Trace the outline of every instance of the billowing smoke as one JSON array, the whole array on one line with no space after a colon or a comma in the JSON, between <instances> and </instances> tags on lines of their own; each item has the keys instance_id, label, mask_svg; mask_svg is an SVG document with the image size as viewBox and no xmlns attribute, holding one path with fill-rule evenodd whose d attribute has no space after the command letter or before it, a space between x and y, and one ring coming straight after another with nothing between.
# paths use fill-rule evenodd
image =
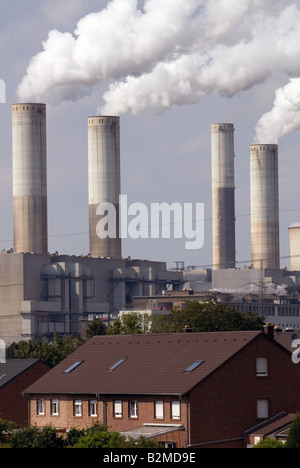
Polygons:
<instances>
[{"instance_id":1,"label":"billowing smoke","mask_svg":"<svg viewBox=\"0 0 300 468\"><path fill-rule=\"evenodd\" d=\"M300 0L144 0L142 8L137 0L111 0L101 12L90 14L80 20L74 33L62 33L56 30L50 31L48 38L43 44L43 50L30 61L27 71L18 89L20 101L46 100L51 104L58 104L64 100L75 100L90 94L95 86L100 82L106 81L108 88L103 97L103 104L99 106L98 113L118 115L128 112L135 114L148 108L160 113L173 106L197 103L204 95L216 93L230 97L265 81L274 74L286 76L288 85L277 91L273 109L264 115L258 123L256 131L256 143L276 142L277 138L300 128L300 64L299 55L300 33Z\"/></svg>"},{"instance_id":2,"label":"billowing smoke","mask_svg":"<svg viewBox=\"0 0 300 468\"><path fill-rule=\"evenodd\" d=\"M256 129L256 138L257 142L269 143L273 144L278 142L278 138L289 134L300 129L300 78L290 79L290 82L285 86L276 91L276 96L272 110L263 115L257 124Z\"/></svg>"}]
</instances>

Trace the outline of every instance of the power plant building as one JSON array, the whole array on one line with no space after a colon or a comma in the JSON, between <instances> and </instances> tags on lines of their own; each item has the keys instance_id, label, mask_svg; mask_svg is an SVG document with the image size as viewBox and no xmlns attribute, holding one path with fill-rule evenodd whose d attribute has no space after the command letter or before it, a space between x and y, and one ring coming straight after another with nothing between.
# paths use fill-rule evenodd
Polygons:
<instances>
[{"instance_id":1,"label":"power plant building","mask_svg":"<svg viewBox=\"0 0 300 468\"><path fill-rule=\"evenodd\" d=\"M103 117L89 118L89 177L90 245L91 253L87 256L52 255L48 253L47 221L46 120L46 106L42 104L25 104L13 104L12 111L13 145L14 242L14 249L0 253L0 338L8 345L15 341L25 340L38 337L43 340L52 337L55 331L61 336L81 333L89 320L99 318L108 323L118 316L118 311L132 306L133 295L156 294L169 288L180 289L183 283L181 272L168 271L164 262L125 259L121 257L121 239L99 239L96 235L97 224L101 218L97 212L97 205L108 203L115 204L117 213L120 190L120 125L118 117Z\"/></svg>"},{"instance_id":2,"label":"power plant building","mask_svg":"<svg viewBox=\"0 0 300 468\"><path fill-rule=\"evenodd\" d=\"M38 337L42 340L52 337L56 331L60 336L80 334L89 320L100 318L108 324L123 310L131 309L138 299L168 300L168 294L181 294L183 288L191 301L195 289L203 297L212 297L225 302L230 295L230 305L242 311L260 313L266 311L266 319L276 325L300 323L300 302L287 305L290 298L300 297L300 226L291 226L289 230L291 249L291 271L280 270L279 229L278 145L251 145L250 150L251 224L251 265L240 269L236 268L234 134L234 124L223 123L211 125L212 178L213 270L169 271L165 262L123 258L119 220L119 198L121 194L120 145L120 118L111 116L88 117L88 145L87 152L89 196L87 202L89 213L89 256L79 256L52 254L48 253L47 212L47 161L46 108L44 104L21 103L12 105L13 208L14 220L14 248L0 253L0 337L6 344ZM115 222L106 236L103 220L111 206L114 210ZM272 300L264 296L269 285L272 291ZM102 230L99 236L99 222Z\"/></svg>"},{"instance_id":3,"label":"power plant building","mask_svg":"<svg viewBox=\"0 0 300 468\"><path fill-rule=\"evenodd\" d=\"M234 149L234 125L223 123L221 124L212 124L211 129L212 174L212 207L213 229L213 269L217 270L235 268L236 264L235 222L235 176L234 172L235 168L234 163L235 154Z\"/></svg>"}]
</instances>

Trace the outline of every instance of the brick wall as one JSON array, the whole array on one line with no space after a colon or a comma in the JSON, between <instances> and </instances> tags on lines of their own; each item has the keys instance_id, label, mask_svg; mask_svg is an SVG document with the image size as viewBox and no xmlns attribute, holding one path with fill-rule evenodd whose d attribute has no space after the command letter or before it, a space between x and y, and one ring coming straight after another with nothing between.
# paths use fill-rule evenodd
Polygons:
<instances>
[{"instance_id":1,"label":"brick wall","mask_svg":"<svg viewBox=\"0 0 300 468\"><path fill-rule=\"evenodd\" d=\"M134 396L120 399L119 396L110 396L104 400L100 398L97 401L97 416L90 416L90 401L96 400L95 395L87 396L83 397L79 395L65 396L59 396L59 414L55 415L51 414L51 401L57 399L57 395L40 395L44 402L45 414L41 415L37 414L37 397L32 398L30 402L30 421L31 425L36 425L40 427L51 424L58 429L69 429L73 427L84 429L93 425L93 423L106 421L109 430L118 432L122 430L129 429L146 423L167 424L181 424L185 425L186 419L186 406L182 402L180 406L180 418L172 419L171 401L178 401L178 398L164 397L140 397ZM178 448L179 444L183 448L185 440L185 434L183 430L183 433L168 434L167 436L161 436L160 439L167 442L175 442ZM163 418L155 418L155 401L163 401ZM114 401L122 400L122 415L118 418L114 413ZM137 417L130 417L130 401L136 400L138 404L137 411ZM74 416L74 404L75 400L81 400L82 404L82 411L80 416Z\"/></svg>"},{"instance_id":2,"label":"brick wall","mask_svg":"<svg viewBox=\"0 0 300 468\"><path fill-rule=\"evenodd\" d=\"M209 377L191 393L190 403L192 408L190 419L191 444L222 440L242 438L244 431L266 420L257 418L257 400L263 399L268 401L269 411L269 417L273 417L283 411L290 413L296 413L300 408L300 367L292 363L290 354L276 345L262 334L252 343L226 363L216 372ZM256 374L256 357L268 357L268 377L258 377ZM245 446L243 441L233 440L225 443L208 445L212 447L228 447Z\"/></svg>"},{"instance_id":3,"label":"brick wall","mask_svg":"<svg viewBox=\"0 0 300 468\"><path fill-rule=\"evenodd\" d=\"M33 367L24 372L0 389L0 418L16 422L21 425L27 426L28 422L28 398L21 395L23 391L51 369L43 363L38 363Z\"/></svg>"}]
</instances>

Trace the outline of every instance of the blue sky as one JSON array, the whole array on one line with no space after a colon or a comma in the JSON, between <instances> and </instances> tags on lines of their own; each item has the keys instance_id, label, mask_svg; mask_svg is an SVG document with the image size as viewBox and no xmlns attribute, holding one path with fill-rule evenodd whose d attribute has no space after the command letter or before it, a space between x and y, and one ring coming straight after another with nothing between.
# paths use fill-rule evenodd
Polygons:
<instances>
[{"instance_id":1,"label":"blue sky","mask_svg":"<svg viewBox=\"0 0 300 468\"><path fill-rule=\"evenodd\" d=\"M285 74L284 70L278 69L270 72L268 77L244 90L234 93L231 97L221 92L205 92L200 100L191 104L176 103L159 115L149 106L136 115L128 112L121 115L121 147L122 193L127 195L129 203L142 202L149 206L154 202L205 203L205 244L200 251L185 250L185 240L123 240L123 257L166 261L171 269L176 261L184 261L185 265L210 266L212 262L211 219L211 186L210 125L216 122L226 122L235 124L236 180L236 213L237 259L241 265L249 263L251 258L250 239L249 148L253 141L256 124L263 114L272 109L276 90L286 85L290 76L297 76L297 69ZM97 113L97 109L103 105L103 94L108 90L111 79L94 84L91 94L74 101L63 101L54 107L47 102L48 166L48 211L49 251L79 255L88 253L87 118ZM17 89L23 78L31 58L42 50L42 42L46 41L50 30L73 33L79 20L89 13L101 11L108 3L104 0L31 0L25 1L14 0L0 4L0 78L6 82L6 104L0 104L0 137L1 141L0 174L0 249L11 249L13 236L12 213L11 136L11 105L18 100ZM280 187L280 226L282 267L289 266L288 225L300 221L300 188L299 184L300 162L300 136L297 130L279 139ZM266 8L272 8L271 3L257 0L248 4L265 4ZM280 11L287 2L276 1L273 5ZM220 10L227 20L228 10ZM219 24L223 24L220 12ZM219 6L225 1L218 0ZM246 2L236 2L240 5Z\"/></svg>"}]
</instances>

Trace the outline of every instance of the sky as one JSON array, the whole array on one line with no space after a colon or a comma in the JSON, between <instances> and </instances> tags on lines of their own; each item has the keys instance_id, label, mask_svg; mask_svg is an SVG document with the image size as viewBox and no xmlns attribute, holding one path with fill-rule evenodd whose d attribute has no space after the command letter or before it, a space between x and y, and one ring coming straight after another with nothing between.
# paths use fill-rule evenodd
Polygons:
<instances>
[{"instance_id":1,"label":"sky","mask_svg":"<svg viewBox=\"0 0 300 468\"><path fill-rule=\"evenodd\" d=\"M200 250L186 250L186 239L123 239L123 256L165 262L172 269L179 260L187 267L210 268L212 264L211 157L210 127L214 123L233 123L235 127L236 243L238 267L251 263L250 228L250 145L254 143L279 143L280 225L281 266L289 268L289 249L288 226L300 220L300 133L300 78L299 42L300 1L240 0L111 0L12 0L0 3L0 78L6 83L6 103L0 103L0 250L9 249L13 246L12 192L11 105L16 102L45 102L47 106L48 217L49 251L62 254L87 255L89 251L88 232L88 195L87 120L89 116L104 114L121 115L121 192L128 197L128 204L139 202L149 207L155 202L205 204L204 245Z\"/></svg>"}]
</instances>

